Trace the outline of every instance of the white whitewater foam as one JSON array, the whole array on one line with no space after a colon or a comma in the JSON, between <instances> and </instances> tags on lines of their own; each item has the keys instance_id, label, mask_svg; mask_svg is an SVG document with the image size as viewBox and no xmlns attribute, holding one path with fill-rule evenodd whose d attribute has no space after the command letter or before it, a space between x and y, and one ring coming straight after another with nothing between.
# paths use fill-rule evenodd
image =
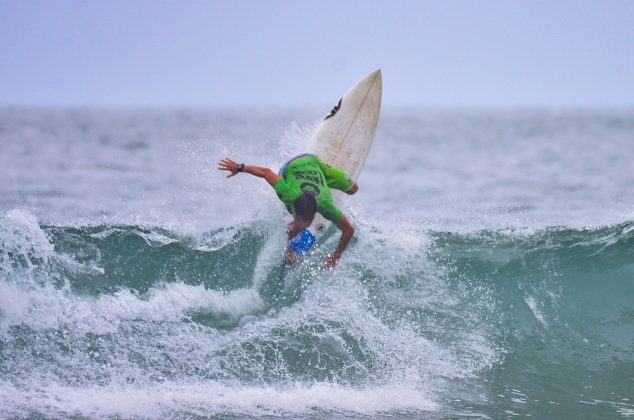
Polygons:
<instances>
[{"instance_id":1,"label":"white whitewater foam","mask_svg":"<svg viewBox=\"0 0 634 420\"><path fill-rule=\"evenodd\" d=\"M34 268L33 259L42 259L45 263L53 253L53 247L43 231L40 227L35 216L25 211L17 209L13 209L0 216L0 236L2 240L3 248L0 254L0 265L10 264L7 254L11 253L21 256L29 271Z\"/></svg>"},{"instance_id":2,"label":"white whitewater foam","mask_svg":"<svg viewBox=\"0 0 634 420\"><path fill-rule=\"evenodd\" d=\"M81 387L73 388L52 384L47 387L23 391L8 383L0 383L0 414L30 414L23 409L28 406L30 411L61 417L77 414L90 417L108 417L112 416L154 418L179 414L187 414L197 416L237 415L264 416L326 414L339 414L355 416L369 416L384 413L415 411L434 411L439 407L419 392L395 384L373 388L354 388L331 384L298 384L287 386L231 386L211 381L206 383L181 384L177 383L151 384L141 388L130 386Z\"/></svg>"},{"instance_id":3,"label":"white whitewater foam","mask_svg":"<svg viewBox=\"0 0 634 420\"><path fill-rule=\"evenodd\" d=\"M180 283L169 284L152 288L146 300L126 289L113 294L96 297L84 297L71 294L68 289L59 290L49 286L34 290L25 290L15 285L0 283L0 305L3 309L3 316L0 320L0 331L5 330L12 325L24 324L36 329L59 328L67 325L78 332L92 332L102 334L117 332L120 322L130 320L159 321L180 321L196 313L211 314L228 317L232 322L238 322L241 317L260 312L265 308L259 294L253 289L239 289L227 293L207 289L203 286L193 286Z\"/></svg>"}]
</instances>

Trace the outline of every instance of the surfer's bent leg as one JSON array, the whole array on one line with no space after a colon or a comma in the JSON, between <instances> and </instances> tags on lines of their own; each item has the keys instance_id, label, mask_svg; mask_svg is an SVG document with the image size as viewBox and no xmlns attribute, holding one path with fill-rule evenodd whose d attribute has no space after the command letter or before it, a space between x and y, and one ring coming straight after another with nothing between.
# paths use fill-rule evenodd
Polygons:
<instances>
[{"instance_id":1,"label":"surfer's bent leg","mask_svg":"<svg viewBox=\"0 0 634 420\"><path fill-rule=\"evenodd\" d=\"M357 192L358 186L352 178L342 170L327 164L318 158L319 165L321 170L325 174L326 182L329 188L339 190L351 195Z\"/></svg>"}]
</instances>

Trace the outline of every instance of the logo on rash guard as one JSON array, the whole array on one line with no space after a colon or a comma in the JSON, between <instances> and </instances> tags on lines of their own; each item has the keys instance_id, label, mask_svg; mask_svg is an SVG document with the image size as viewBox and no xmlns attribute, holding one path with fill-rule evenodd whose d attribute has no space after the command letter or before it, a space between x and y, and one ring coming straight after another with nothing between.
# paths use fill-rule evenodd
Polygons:
<instances>
[{"instance_id":1,"label":"logo on rash guard","mask_svg":"<svg viewBox=\"0 0 634 420\"><path fill-rule=\"evenodd\" d=\"M321 171L311 170L306 171L299 171L294 173L294 177L299 180L310 181L324 186L324 180Z\"/></svg>"},{"instance_id":2,"label":"logo on rash guard","mask_svg":"<svg viewBox=\"0 0 634 420\"><path fill-rule=\"evenodd\" d=\"M301 191L306 194L311 194L309 195L315 196L319 195L320 191L320 190L316 185L309 183L302 183L300 186Z\"/></svg>"}]
</instances>

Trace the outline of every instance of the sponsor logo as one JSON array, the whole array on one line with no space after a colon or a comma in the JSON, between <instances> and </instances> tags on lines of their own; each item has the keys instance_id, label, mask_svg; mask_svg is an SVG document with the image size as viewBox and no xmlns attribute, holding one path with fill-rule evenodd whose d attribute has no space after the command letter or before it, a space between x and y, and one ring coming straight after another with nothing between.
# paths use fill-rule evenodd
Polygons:
<instances>
[{"instance_id":1,"label":"sponsor logo","mask_svg":"<svg viewBox=\"0 0 634 420\"><path fill-rule=\"evenodd\" d=\"M319 187L313 184L307 182L300 184L300 188L303 193L308 194L315 196L319 195L320 191Z\"/></svg>"},{"instance_id":2,"label":"sponsor logo","mask_svg":"<svg viewBox=\"0 0 634 420\"><path fill-rule=\"evenodd\" d=\"M332 117L338 112L340 108L342 103L342 99L340 99L337 104L333 107L329 114L326 116L324 120L326 120Z\"/></svg>"},{"instance_id":3,"label":"sponsor logo","mask_svg":"<svg viewBox=\"0 0 634 420\"><path fill-rule=\"evenodd\" d=\"M310 170L308 171L299 171L294 173L295 179L302 180L312 182L324 186L324 180L321 171L315 170Z\"/></svg>"}]
</instances>

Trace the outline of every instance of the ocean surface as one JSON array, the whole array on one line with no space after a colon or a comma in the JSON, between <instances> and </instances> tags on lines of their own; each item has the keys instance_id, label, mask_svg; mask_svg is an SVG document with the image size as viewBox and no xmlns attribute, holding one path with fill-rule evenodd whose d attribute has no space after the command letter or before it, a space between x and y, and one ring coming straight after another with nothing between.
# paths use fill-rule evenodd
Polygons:
<instances>
[{"instance_id":1,"label":"ocean surface","mask_svg":"<svg viewBox=\"0 0 634 420\"><path fill-rule=\"evenodd\" d=\"M286 270L281 264L287 215L271 188L262 180L243 174L227 179L215 167L221 157L276 168L306 147L325 110L141 110L0 108L0 418L70 418L373 418L634 418L634 110L462 109L385 109L371 153L359 180L360 192L349 199L344 209L356 227L356 235L336 270L324 272L320 264L339 238L335 233L300 265Z\"/></svg>"}]
</instances>

